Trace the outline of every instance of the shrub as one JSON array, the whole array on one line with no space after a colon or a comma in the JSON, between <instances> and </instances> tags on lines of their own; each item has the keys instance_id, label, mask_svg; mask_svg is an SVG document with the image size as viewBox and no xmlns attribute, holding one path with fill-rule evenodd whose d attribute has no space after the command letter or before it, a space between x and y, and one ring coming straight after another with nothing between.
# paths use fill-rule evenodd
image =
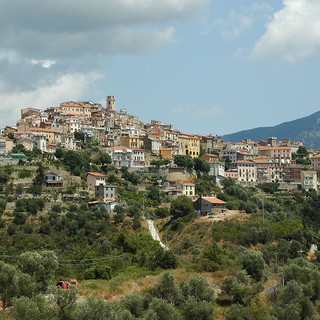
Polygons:
<instances>
[{"instance_id":1,"label":"shrub","mask_svg":"<svg viewBox=\"0 0 320 320\"><path fill-rule=\"evenodd\" d=\"M108 266L99 265L87 269L85 270L84 277L86 280L95 279L102 279L107 280L111 279L112 275L111 268Z\"/></svg>"}]
</instances>

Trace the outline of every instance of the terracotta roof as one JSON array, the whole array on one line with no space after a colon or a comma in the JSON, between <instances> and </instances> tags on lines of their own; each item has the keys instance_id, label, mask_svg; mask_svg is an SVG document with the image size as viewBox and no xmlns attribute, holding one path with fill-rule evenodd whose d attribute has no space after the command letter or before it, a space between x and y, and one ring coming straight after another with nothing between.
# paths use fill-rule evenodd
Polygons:
<instances>
[{"instance_id":1,"label":"terracotta roof","mask_svg":"<svg viewBox=\"0 0 320 320\"><path fill-rule=\"evenodd\" d=\"M204 156L217 157L218 159L218 155L214 154L207 153L202 156Z\"/></svg>"},{"instance_id":2,"label":"terracotta roof","mask_svg":"<svg viewBox=\"0 0 320 320\"><path fill-rule=\"evenodd\" d=\"M200 139L199 136L193 134L181 133L178 135L183 136L184 136L192 138L196 138Z\"/></svg>"},{"instance_id":3,"label":"terracotta roof","mask_svg":"<svg viewBox=\"0 0 320 320\"><path fill-rule=\"evenodd\" d=\"M283 147L259 147L259 150L265 151L270 150L291 150L291 148L289 147L285 147L285 146Z\"/></svg>"},{"instance_id":4,"label":"terracotta roof","mask_svg":"<svg viewBox=\"0 0 320 320\"><path fill-rule=\"evenodd\" d=\"M252 161L239 160L232 163L239 164L256 164Z\"/></svg>"},{"instance_id":5,"label":"terracotta roof","mask_svg":"<svg viewBox=\"0 0 320 320\"><path fill-rule=\"evenodd\" d=\"M201 198L213 204L226 204L226 202L219 199L215 197L203 197Z\"/></svg>"},{"instance_id":6,"label":"terracotta roof","mask_svg":"<svg viewBox=\"0 0 320 320\"><path fill-rule=\"evenodd\" d=\"M316 159L320 158L320 154L318 154L316 155L311 157L311 159Z\"/></svg>"},{"instance_id":7,"label":"terracotta roof","mask_svg":"<svg viewBox=\"0 0 320 320\"><path fill-rule=\"evenodd\" d=\"M43 132L54 133L61 134L63 133L55 130L50 129L38 128L31 128L31 131L36 131Z\"/></svg>"},{"instance_id":8,"label":"terracotta roof","mask_svg":"<svg viewBox=\"0 0 320 320\"><path fill-rule=\"evenodd\" d=\"M86 174L91 175L97 177L106 177L106 176L100 173L94 172L89 172Z\"/></svg>"},{"instance_id":9,"label":"terracotta roof","mask_svg":"<svg viewBox=\"0 0 320 320\"><path fill-rule=\"evenodd\" d=\"M247 151L240 151L239 149L238 153L244 155L254 156L255 155Z\"/></svg>"},{"instance_id":10,"label":"terracotta roof","mask_svg":"<svg viewBox=\"0 0 320 320\"><path fill-rule=\"evenodd\" d=\"M182 185L186 185L195 186L195 184L194 183L186 182L184 183L182 183Z\"/></svg>"},{"instance_id":11,"label":"terracotta roof","mask_svg":"<svg viewBox=\"0 0 320 320\"><path fill-rule=\"evenodd\" d=\"M254 163L261 164L271 164L271 162L267 160L259 159L254 159L252 160Z\"/></svg>"},{"instance_id":12,"label":"terracotta roof","mask_svg":"<svg viewBox=\"0 0 320 320\"><path fill-rule=\"evenodd\" d=\"M270 160L274 158L267 156L258 156L254 158L257 159L270 159Z\"/></svg>"}]
</instances>

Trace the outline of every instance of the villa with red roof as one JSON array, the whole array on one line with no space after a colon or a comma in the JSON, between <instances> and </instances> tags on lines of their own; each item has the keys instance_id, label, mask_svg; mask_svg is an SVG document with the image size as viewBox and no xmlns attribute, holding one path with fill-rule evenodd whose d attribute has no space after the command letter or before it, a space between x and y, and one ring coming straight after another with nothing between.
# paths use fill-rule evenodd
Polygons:
<instances>
[{"instance_id":1,"label":"villa with red roof","mask_svg":"<svg viewBox=\"0 0 320 320\"><path fill-rule=\"evenodd\" d=\"M226 202L218 198L214 197L201 197L194 201L194 205L196 212L196 216L203 215L201 216L224 212L226 209Z\"/></svg>"},{"instance_id":2,"label":"villa with red roof","mask_svg":"<svg viewBox=\"0 0 320 320\"><path fill-rule=\"evenodd\" d=\"M104 185L106 184L105 180L106 176L100 173L94 172L88 172L87 175L87 184L89 189L93 191L95 191L95 187L97 186Z\"/></svg>"}]
</instances>

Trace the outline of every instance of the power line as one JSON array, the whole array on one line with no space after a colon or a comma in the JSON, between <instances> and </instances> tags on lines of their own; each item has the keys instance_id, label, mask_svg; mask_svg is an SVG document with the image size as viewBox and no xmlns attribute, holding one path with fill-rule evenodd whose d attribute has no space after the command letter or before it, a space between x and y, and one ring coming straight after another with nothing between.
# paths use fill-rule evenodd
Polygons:
<instances>
[{"instance_id":1,"label":"power line","mask_svg":"<svg viewBox=\"0 0 320 320\"><path fill-rule=\"evenodd\" d=\"M89 258L71 259L58 259L58 262L65 265L67 264L71 265L80 264L78 263L85 264L90 264L95 263L100 261L115 260L115 259L127 256L127 254L122 254L120 255L108 257L98 258ZM3 258L14 258L16 259L21 257L17 255L0 255L0 259ZM88 261L90 262L85 262Z\"/></svg>"}]
</instances>

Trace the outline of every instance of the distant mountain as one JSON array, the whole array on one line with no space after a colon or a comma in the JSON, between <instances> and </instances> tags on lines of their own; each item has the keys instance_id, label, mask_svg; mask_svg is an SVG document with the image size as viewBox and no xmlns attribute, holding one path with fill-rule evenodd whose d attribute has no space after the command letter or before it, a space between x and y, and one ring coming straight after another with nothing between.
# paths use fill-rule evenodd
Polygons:
<instances>
[{"instance_id":1,"label":"distant mountain","mask_svg":"<svg viewBox=\"0 0 320 320\"><path fill-rule=\"evenodd\" d=\"M316 149L320 149L320 110L312 115L295 120L287 122L271 127L261 127L242 131L231 134L224 135L222 140L226 141L237 142L248 138L257 141L262 140L266 140L270 137L277 137L279 140L287 138L303 142L306 147Z\"/></svg>"}]
</instances>

